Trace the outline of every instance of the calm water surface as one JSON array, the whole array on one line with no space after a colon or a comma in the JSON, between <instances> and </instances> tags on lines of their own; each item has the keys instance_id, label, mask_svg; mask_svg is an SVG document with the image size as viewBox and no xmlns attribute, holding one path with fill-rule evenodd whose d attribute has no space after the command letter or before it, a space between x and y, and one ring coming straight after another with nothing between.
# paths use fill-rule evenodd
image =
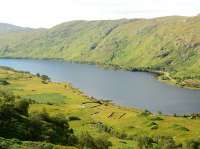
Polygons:
<instances>
[{"instance_id":1,"label":"calm water surface","mask_svg":"<svg viewBox=\"0 0 200 149\"><path fill-rule=\"evenodd\" d=\"M79 88L89 96L93 96L99 99L109 99L116 103L127 106L131 107L135 107L149 110L153 112L162 111L163 113L170 114L176 113L179 114L198 112L200 112L200 91L196 90L191 90L179 88L170 85L164 84L156 80L153 75L149 73L139 72L118 71L114 70L105 70L93 65L81 64L77 64L65 62L58 61L44 60L34 60L12 59L0 59L0 65L4 66L8 66L18 70L28 71L32 73L38 73L48 75L53 81L62 82L68 82L72 83L75 87Z\"/></svg>"}]
</instances>

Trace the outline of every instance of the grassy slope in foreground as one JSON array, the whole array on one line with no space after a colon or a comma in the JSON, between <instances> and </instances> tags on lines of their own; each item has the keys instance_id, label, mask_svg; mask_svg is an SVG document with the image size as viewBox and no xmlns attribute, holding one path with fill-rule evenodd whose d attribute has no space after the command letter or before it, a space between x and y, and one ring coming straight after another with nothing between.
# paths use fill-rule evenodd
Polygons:
<instances>
[{"instance_id":1,"label":"grassy slope in foreground","mask_svg":"<svg viewBox=\"0 0 200 149\"><path fill-rule=\"evenodd\" d=\"M184 86L200 88L200 35L200 16L190 17L171 16L153 19L118 20L112 21L74 21L61 24L49 29L38 29L30 31L23 31L15 33L8 33L0 36L0 57L37 58L58 58L70 61L85 62L107 65L130 70L149 70L166 71L168 75L162 75L160 79L169 81Z\"/></svg>"},{"instance_id":2,"label":"grassy slope in foreground","mask_svg":"<svg viewBox=\"0 0 200 149\"><path fill-rule=\"evenodd\" d=\"M133 147L138 148L138 140L143 137L146 136L152 137L165 136L169 136L175 140L177 144L181 143L184 145L189 140L194 139L198 139L200 135L200 119L197 117L183 117L167 116L154 114L150 114L147 112L143 112L139 110L122 107L104 102L98 102L93 98L84 95L83 93L67 84L63 83L55 83L51 82L45 83L39 78L28 73L18 72L12 70L0 68L0 79L9 82L0 86L0 87L12 91L16 95L38 101L30 105L29 113L45 110L52 116L61 113L70 118L71 116L70 127L74 129L76 136L80 136L82 132L88 131L94 137L104 136L102 138L108 138L113 144L111 148L115 149L118 148L128 149ZM169 139L167 144L165 141L163 145L173 143ZM171 145L170 149L173 149Z\"/></svg>"}]
</instances>

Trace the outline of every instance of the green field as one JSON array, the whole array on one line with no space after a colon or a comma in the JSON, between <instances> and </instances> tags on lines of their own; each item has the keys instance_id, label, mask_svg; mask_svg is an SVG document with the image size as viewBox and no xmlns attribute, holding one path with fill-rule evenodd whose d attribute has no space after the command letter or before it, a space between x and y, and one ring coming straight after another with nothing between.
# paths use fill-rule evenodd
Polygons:
<instances>
[{"instance_id":1,"label":"green field","mask_svg":"<svg viewBox=\"0 0 200 149\"><path fill-rule=\"evenodd\" d=\"M199 115L192 115L181 117L175 116L165 116L160 113L156 114L152 114L146 110L145 112L138 109L122 107L108 102L99 101L91 97L85 95L77 89L73 88L70 84L63 83L43 82L42 78L27 73L15 71L11 69L0 68L0 80L6 80L8 84L0 84L0 90L11 92L17 97L17 100L31 100L28 111L30 116L35 113L46 111L51 117L61 114L68 119L69 125L74 131L74 135L82 141L86 148L90 148L89 144L92 139L98 144L104 144L109 143L113 145L108 148L115 149L149 148L160 149L172 149L177 148L192 149L196 149L195 146L200 147L200 120ZM21 145L21 148L30 148L36 146L36 148L42 147L42 143L38 142L24 142L21 140L5 140L0 138L0 147L2 144L11 144L9 147ZM73 146L79 149L81 143L78 143ZM5 137L1 133L0 137ZM54 147L44 148L45 149L53 148ZM103 147L94 147L100 149ZM65 148L61 146L57 148ZM51 143L51 141L44 141Z\"/></svg>"}]
</instances>

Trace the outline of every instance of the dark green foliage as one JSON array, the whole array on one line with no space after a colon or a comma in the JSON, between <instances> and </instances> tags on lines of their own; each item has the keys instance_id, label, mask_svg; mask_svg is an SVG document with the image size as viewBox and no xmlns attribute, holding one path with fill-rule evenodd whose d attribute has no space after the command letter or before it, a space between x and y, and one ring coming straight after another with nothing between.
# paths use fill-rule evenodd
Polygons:
<instances>
[{"instance_id":1,"label":"dark green foliage","mask_svg":"<svg viewBox=\"0 0 200 149\"><path fill-rule=\"evenodd\" d=\"M163 58L169 55L170 53L170 52L163 49L161 49L160 53L156 56L159 57Z\"/></svg>"},{"instance_id":2,"label":"dark green foliage","mask_svg":"<svg viewBox=\"0 0 200 149\"><path fill-rule=\"evenodd\" d=\"M15 109L18 113L23 115L28 116L28 115L29 101L25 100L21 100L15 103Z\"/></svg>"},{"instance_id":3,"label":"dark green foliage","mask_svg":"<svg viewBox=\"0 0 200 149\"><path fill-rule=\"evenodd\" d=\"M21 111L19 112L18 112L16 107L15 106L15 96L10 93L6 91L0 91L0 135L1 137L10 138L16 138L23 139L25 136L25 131L27 119L25 116L21 115ZM25 111L27 111L27 109L22 109ZM27 116L27 113L26 114Z\"/></svg>"},{"instance_id":4,"label":"dark green foliage","mask_svg":"<svg viewBox=\"0 0 200 149\"><path fill-rule=\"evenodd\" d=\"M178 145L176 144L172 137L165 136L161 136L153 137L144 136L142 137L137 137L136 140L138 143L138 148L141 149L175 149L182 148L182 144L178 144Z\"/></svg>"},{"instance_id":5,"label":"dark green foliage","mask_svg":"<svg viewBox=\"0 0 200 149\"><path fill-rule=\"evenodd\" d=\"M98 123L93 123L95 126L96 127L100 130L98 131L109 133L111 135L116 137L120 139L128 139L128 136L126 132L122 131L117 131L112 127L105 124L101 122L96 122Z\"/></svg>"},{"instance_id":6,"label":"dark green foliage","mask_svg":"<svg viewBox=\"0 0 200 149\"><path fill-rule=\"evenodd\" d=\"M27 149L58 149L60 148L52 144L43 142L44 143L40 142L25 141L21 141L17 139L7 139L0 137L0 149L22 149L20 148Z\"/></svg>"},{"instance_id":7,"label":"dark green foliage","mask_svg":"<svg viewBox=\"0 0 200 149\"><path fill-rule=\"evenodd\" d=\"M194 140L190 140L186 142L186 148L189 149L200 149L200 139L192 139Z\"/></svg>"},{"instance_id":8,"label":"dark green foliage","mask_svg":"<svg viewBox=\"0 0 200 149\"><path fill-rule=\"evenodd\" d=\"M154 117L152 117L151 120L158 121L162 121L164 119L162 117L156 116Z\"/></svg>"},{"instance_id":9,"label":"dark green foliage","mask_svg":"<svg viewBox=\"0 0 200 149\"><path fill-rule=\"evenodd\" d=\"M151 122L147 125L150 126L158 125L158 124L154 122Z\"/></svg>"},{"instance_id":10,"label":"dark green foliage","mask_svg":"<svg viewBox=\"0 0 200 149\"><path fill-rule=\"evenodd\" d=\"M50 142L56 144L72 145L78 142L76 138L73 134L73 130L69 128L69 125L67 119L63 116L62 115L51 117L45 111L40 113L29 116L28 111L29 103L27 100L23 100L15 101L16 97L10 93L6 91L0 91L0 137L11 138L17 138L21 140L40 141L45 141Z\"/></svg>"},{"instance_id":11,"label":"dark green foliage","mask_svg":"<svg viewBox=\"0 0 200 149\"><path fill-rule=\"evenodd\" d=\"M69 116L68 120L69 118L69 121L81 120L82 119L76 116Z\"/></svg>"},{"instance_id":12,"label":"dark green foliage","mask_svg":"<svg viewBox=\"0 0 200 149\"><path fill-rule=\"evenodd\" d=\"M35 75L38 77L40 77L40 74L38 73Z\"/></svg>"},{"instance_id":13,"label":"dark green foliage","mask_svg":"<svg viewBox=\"0 0 200 149\"><path fill-rule=\"evenodd\" d=\"M178 124L173 124L172 127L173 129L183 131L189 131L189 129L185 127Z\"/></svg>"},{"instance_id":14,"label":"dark green foliage","mask_svg":"<svg viewBox=\"0 0 200 149\"><path fill-rule=\"evenodd\" d=\"M41 79L45 81L49 81L51 79L46 75L41 75Z\"/></svg>"},{"instance_id":15,"label":"dark green foliage","mask_svg":"<svg viewBox=\"0 0 200 149\"><path fill-rule=\"evenodd\" d=\"M105 124L101 122L97 122L96 124L95 122L95 126L101 131L106 132L112 134L114 133L114 129L112 127Z\"/></svg>"},{"instance_id":16,"label":"dark green foliage","mask_svg":"<svg viewBox=\"0 0 200 149\"><path fill-rule=\"evenodd\" d=\"M85 132L84 134L83 132L79 139L80 148L82 149L86 148L91 149L108 149L111 145L112 147L112 143L109 141L108 141L107 137L104 136L95 138L91 136L88 132Z\"/></svg>"},{"instance_id":17,"label":"dark green foliage","mask_svg":"<svg viewBox=\"0 0 200 149\"><path fill-rule=\"evenodd\" d=\"M92 46L89 47L90 50L94 50L97 46L97 45L98 44L94 43L90 45Z\"/></svg>"},{"instance_id":18,"label":"dark green foliage","mask_svg":"<svg viewBox=\"0 0 200 149\"><path fill-rule=\"evenodd\" d=\"M157 112L159 113L157 114L162 115L162 112L160 111Z\"/></svg>"},{"instance_id":19,"label":"dark green foliage","mask_svg":"<svg viewBox=\"0 0 200 149\"><path fill-rule=\"evenodd\" d=\"M28 132L30 138L27 140L40 141L47 141L56 144L64 144L72 145L78 142L77 141L77 140L73 134L73 130L69 128L68 122L67 121L64 117L64 116L59 115L54 117L50 117L47 112L41 112L43 113L36 114L30 117ZM38 135L39 134L41 135Z\"/></svg>"},{"instance_id":20,"label":"dark green foliage","mask_svg":"<svg viewBox=\"0 0 200 149\"><path fill-rule=\"evenodd\" d=\"M147 116L151 115L151 112L146 109L143 111L142 111L140 115L143 116Z\"/></svg>"},{"instance_id":21,"label":"dark green foliage","mask_svg":"<svg viewBox=\"0 0 200 149\"><path fill-rule=\"evenodd\" d=\"M192 114L188 114L180 115L176 115L174 116L181 117L192 119L199 119L200 117L200 113L194 113Z\"/></svg>"},{"instance_id":22,"label":"dark green foliage","mask_svg":"<svg viewBox=\"0 0 200 149\"><path fill-rule=\"evenodd\" d=\"M3 149L15 149L20 148L20 146L21 142L18 140L14 139L10 140L3 138L0 137L0 148Z\"/></svg>"},{"instance_id":23,"label":"dark green foliage","mask_svg":"<svg viewBox=\"0 0 200 149\"><path fill-rule=\"evenodd\" d=\"M50 79L47 75L42 75L40 76L42 80L42 83L46 84L47 83L51 80Z\"/></svg>"},{"instance_id":24,"label":"dark green foliage","mask_svg":"<svg viewBox=\"0 0 200 149\"><path fill-rule=\"evenodd\" d=\"M148 127L151 127L149 128L153 130L158 129L158 127L159 127L157 123L153 122L150 122L148 125Z\"/></svg>"},{"instance_id":25,"label":"dark green foliage","mask_svg":"<svg viewBox=\"0 0 200 149\"><path fill-rule=\"evenodd\" d=\"M139 149L148 149L153 147L154 140L152 138L145 136L143 137L141 137L137 138L138 146Z\"/></svg>"},{"instance_id":26,"label":"dark green foliage","mask_svg":"<svg viewBox=\"0 0 200 149\"><path fill-rule=\"evenodd\" d=\"M4 80L0 80L0 85L9 85L10 83L8 81Z\"/></svg>"},{"instance_id":27,"label":"dark green foliage","mask_svg":"<svg viewBox=\"0 0 200 149\"><path fill-rule=\"evenodd\" d=\"M180 146L182 145L176 145L175 140L174 142L173 138L166 136L159 136L154 139L155 141L158 145L158 147L159 145L161 149L175 149L179 147Z\"/></svg>"}]
</instances>

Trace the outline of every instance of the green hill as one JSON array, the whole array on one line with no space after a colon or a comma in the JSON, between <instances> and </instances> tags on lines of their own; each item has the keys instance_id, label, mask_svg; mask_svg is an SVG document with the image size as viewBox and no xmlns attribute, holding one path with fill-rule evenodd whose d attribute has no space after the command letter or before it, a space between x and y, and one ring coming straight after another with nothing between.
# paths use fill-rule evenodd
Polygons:
<instances>
[{"instance_id":1,"label":"green hill","mask_svg":"<svg viewBox=\"0 0 200 149\"><path fill-rule=\"evenodd\" d=\"M119 20L85 21L74 21L61 24L49 29L35 29L31 31L25 31L8 33L0 36L0 57L23 58L46 58L61 59L86 63L93 63L105 65L111 65L120 68L131 70L143 70L168 72L161 76L161 79L182 85L186 85L190 87L200 87L200 35L200 16L191 17L172 16L166 17L151 19L134 19L130 20L126 19Z\"/></svg>"}]
</instances>

